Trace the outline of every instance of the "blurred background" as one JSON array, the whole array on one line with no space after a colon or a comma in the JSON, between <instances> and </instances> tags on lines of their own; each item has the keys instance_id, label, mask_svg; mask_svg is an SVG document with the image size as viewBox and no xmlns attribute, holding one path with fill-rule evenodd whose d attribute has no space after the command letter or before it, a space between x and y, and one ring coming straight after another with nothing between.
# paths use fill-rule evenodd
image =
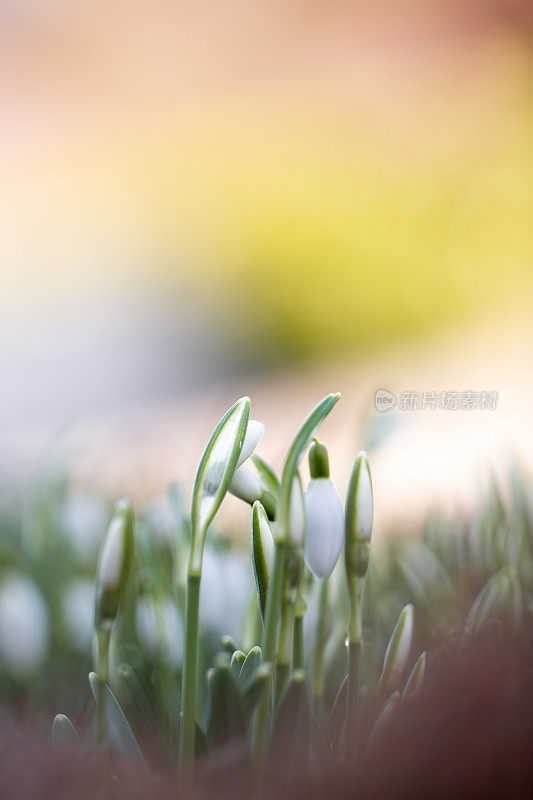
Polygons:
<instances>
[{"instance_id":1,"label":"blurred background","mask_svg":"<svg viewBox=\"0 0 533 800\"><path fill-rule=\"evenodd\" d=\"M345 400L323 432L333 454L334 478L344 488L353 456L362 445L372 449L377 518L381 527L423 516L431 504L468 504L482 472L504 469L516 458L531 467L533 244L533 7L528 0L430 0L356 2L314 0L195 2L0 0L0 465L3 502L10 504L55 460L68 465L69 480L114 497L124 493L146 502L177 477L189 483L208 435L228 404L243 392L251 395L253 414L268 426L261 452L279 468L295 426L325 392L341 390ZM495 411L374 411L374 395L381 387L390 391L498 391Z\"/></svg>"}]
</instances>

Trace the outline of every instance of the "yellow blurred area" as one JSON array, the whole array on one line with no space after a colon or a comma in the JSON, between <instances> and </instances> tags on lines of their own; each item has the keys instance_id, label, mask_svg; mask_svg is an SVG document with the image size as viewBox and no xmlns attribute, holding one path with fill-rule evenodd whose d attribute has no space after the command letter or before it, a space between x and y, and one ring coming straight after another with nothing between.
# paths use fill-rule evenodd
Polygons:
<instances>
[{"instance_id":1,"label":"yellow blurred area","mask_svg":"<svg viewBox=\"0 0 533 800\"><path fill-rule=\"evenodd\" d=\"M140 385L154 385L153 394L186 390L188 366L206 362L205 373L243 363L261 366L299 357L328 358L343 351L368 353L492 317L504 319L532 298L533 216L533 55L530 12L523 0L478 0L368 4L275 2L181 3L79 3L54 0L46 8L31 0L2 9L0 36L8 67L1 82L0 217L1 298L0 333L6 343L6 383L26 385L38 365L45 378L34 377L43 390L78 368L87 376L84 360L103 365L80 391L90 406L88 390L114 377L117 387L126 384L119 369L131 365L125 397L141 397ZM146 375L146 364L157 363L158 374L174 372L176 385ZM172 329L178 330L185 355L177 365ZM156 332L136 363L136 352ZM208 353L199 347L206 339L213 343Z\"/></svg>"},{"instance_id":2,"label":"yellow blurred area","mask_svg":"<svg viewBox=\"0 0 533 800\"><path fill-rule=\"evenodd\" d=\"M264 359L374 346L425 333L481 311L485 314L520 301L531 289L533 194L533 105L530 94L533 61L514 37L500 36L475 43L474 55L467 46L384 60L398 74L379 75L379 54L359 65L358 77L332 86L321 76L314 82L301 79L298 85L204 99L129 132L112 130L105 141L51 156L46 167L31 165L31 177L15 176L16 192L24 194L14 247L18 260L33 263L36 249L48 240L49 262L39 280L64 287L65 271L70 282L113 281L113 273L144 274L156 285L164 284L227 326L228 336L242 347L259 345ZM21 243L30 197L31 239Z\"/></svg>"},{"instance_id":3,"label":"yellow blurred area","mask_svg":"<svg viewBox=\"0 0 533 800\"><path fill-rule=\"evenodd\" d=\"M408 100L411 118L406 129L404 116L388 125L382 116L357 103L353 109L328 108L327 98L317 96L285 111L273 124L263 109L248 108L179 142L175 182L157 213L167 254L184 248L195 267L185 278L215 305L225 305L267 350L290 355L390 343L397 335L420 334L446 321L458 322L466 315L499 310L531 291L533 244L533 197L530 189L533 179L533 107L525 94L529 72L516 70L510 85L494 87L489 101L477 98L479 74L466 88L446 87L449 96L432 106L432 91Z\"/></svg>"}]
</instances>

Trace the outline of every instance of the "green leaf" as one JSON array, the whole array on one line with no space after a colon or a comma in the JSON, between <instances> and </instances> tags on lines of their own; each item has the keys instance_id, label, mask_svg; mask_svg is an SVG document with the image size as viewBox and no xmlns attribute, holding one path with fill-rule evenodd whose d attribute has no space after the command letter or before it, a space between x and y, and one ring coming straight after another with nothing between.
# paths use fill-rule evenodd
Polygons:
<instances>
[{"instance_id":1,"label":"green leaf","mask_svg":"<svg viewBox=\"0 0 533 800\"><path fill-rule=\"evenodd\" d=\"M119 704L111 690L107 684L105 684L105 690L106 716L110 743L116 752L125 757L139 762L145 769L148 774L148 769L140 748L128 722ZM89 675L89 679L91 690L95 699L98 691L98 685L99 677L92 671Z\"/></svg>"},{"instance_id":2,"label":"green leaf","mask_svg":"<svg viewBox=\"0 0 533 800\"><path fill-rule=\"evenodd\" d=\"M411 645L414 615L413 605L408 604L401 612L388 644L384 659L382 672L379 683L379 696L380 700L394 690L398 686L405 668Z\"/></svg>"},{"instance_id":3,"label":"green leaf","mask_svg":"<svg viewBox=\"0 0 533 800\"><path fill-rule=\"evenodd\" d=\"M208 744L206 735L200 726L196 721L195 724L195 757L200 758L208 754Z\"/></svg>"},{"instance_id":4,"label":"green leaf","mask_svg":"<svg viewBox=\"0 0 533 800\"><path fill-rule=\"evenodd\" d=\"M230 670L229 659L226 654L218 654L210 685L211 691L211 703L207 733L207 737L210 748L214 748L231 739L243 735L245 731L245 725L242 704L236 682Z\"/></svg>"},{"instance_id":5,"label":"green leaf","mask_svg":"<svg viewBox=\"0 0 533 800\"><path fill-rule=\"evenodd\" d=\"M248 397L243 397L232 406L218 424L213 432L201 459L196 476L193 493L191 512L193 543L191 554L191 570L197 574L201 573L201 564L204 540L207 529L219 508L226 493L233 476L246 433L250 408L250 401Z\"/></svg>"},{"instance_id":6,"label":"green leaf","mask_svg":"<svg viewBox=\"0 0 533 800\"><path fill-rule=\"evenodd\" d=\"M491 620L495 618L507 623L512 627L518 624L521 614L521 591L516 570L510 567L505 567L489 579L477 596L469 612L466 623L466 631L473 633L478 633Z\"/></svg>"},{"instance_id":7,"label":"green leaf","mask_svg":"<svg viewBox=\"0 0 533 800\"><path fill-rule=\"evenodd\" d=\"M250 649L242 666L238 679L238 684L241 688L245 687L256 671L262 663L262 656L261 649L259 646L255 646Z\"/></svg>"},{"instance_id":8,"label":"green leaf","mask_svg":"<svg viewBox=\"0 0 533 800\"><path fill-rule=\"evenodd\" d=\"M298 467L305 452L326 417L340 398L340 393L327 395L309 415L298 431L289 449L283 471L280 492L279 523L277 530L277 535L282 540L287 540L290 511L290 502L293 482L297 475Z\"/></svg>"},{"instance_id":9,"label":"green leaf","mask_svg":"<svg viewBox=\"0 0 533 800\"><path fill-rule=\"evenodd\" d=\"M271 745L271 750L275 763L283 764L288 774L297 770L299 765L306 760L310 745L311 711L304 670L296 670L292 673L282 696L275 722Z\"/></svg>"},{"instance_id":10,"label":"green leaf","mask_svg":"<svg viewBox=\"0 0 533 800\"><path fill-rule=\"evenodd\" d=\"M348 675L346 675L341 683L326 725L324 734L326 739L332 748L334 755L338 750L339 742L346 719L348 684Z\"/></svg>"},{"instance_id":11,"label":"green leaf","mask_svg":"<svg viewBox=\"0 0 533 800\"><path fill-rule=\"evenodd\" d=\"M242 703L246 719L250 719L254 709L262 695L265 688L271 681L272 673L272 668L271 664L260 664L251 677L242 688Z\"/></svg>"},{"instance_id":12,"label":"green leaf","mask_svg":"<svg viewBox=\"0 0 533 800\"><path fill-rule=\"evenodd\" d=\"M415 664L402 694L402 699L411 699L416 700L420 695L425 674L426 658L426 653L424 650L419 657Z\"/></svg>"},{"instance_id":13,"label":"green leaf","mask_svg":"<svg viewBox=\"0 0 533 800\"><path fill-rule=\"evenodd\" d=\"M316 768L318 780L324 780L324 776L329 776L330 780L335 780L334 760L323 731L314 715L311 712L311 731L310 729L312 763Z\"/></svg>"},{"instance_id":14,"label":"green leaf","mask_svg":"<svg viewBox=\"0 0 533 800\"><path fill-rule=\"evenodd\" d=\"M143 727L153 732L162 748L166 747L163 733L158 719L146 694L145 687L130 664L124 663L118 667L117 676L120 681L117 700L122 701L122 703L133 707L133 711L139 719Z\"/></svg>"},{"instance_id":15,"label":"green leaf","mask_svg":"<svg viewBox=\"0 0 533 800\"><path fill-rule=\"evenodd\" d=\"M252 523L252 559L254 575L258 594L259 605L262 617L264 618L269 580L267 562L265 551L267 545L265 540L269 537L272 543L272 532L264 509L260 501L256 501L253 506Z\"/></svg>"},{"instance_id":16,"label":"green leaf","mask_svg":"<svg viewBox=\"0 0 533 800\"><path fill-rule=\"evenodd\" d=\"M235 680L238 680L240 673L242 667L246 659L245 653L240 650L236 650L233 654L231 658L230 667L231 672Z\"/></svg>"},{"instance_id":17,"label":"green leaf","mask_svg":"<svg viewBox=\"0 0 533 800\"><path fill-rule=\"evenodd\" d=\"M74 726L68 717L63 714L57 714L53 721L52 728L52 744L56 747L60 747L65 745L70 746L75 745L81 749L79 738Z\"/></svg>"},{"instance_id":18,"label":"green leaf","mask_svg":"<svg viewBox=\"0 0 533 800\"><path fill-rule=\"evenodd\" d=\"M400 693L396 690L389 697L372 730L369 738L365 757L380 743L393 715L396 708L400 700Z\"/></svg>"},{"instance_id":19,"label":"green leaf","mask_svg":"<svg viewBox=\"0 0 533 800\"><path fill-rule=\"evenodd\" d=\"M252 454L251 459L258 473L261 482L264 488L276 498L278 498L280 489L280 482L271 466L266 463L263 459L256 454Z\"/></svg>"}]
</instances>

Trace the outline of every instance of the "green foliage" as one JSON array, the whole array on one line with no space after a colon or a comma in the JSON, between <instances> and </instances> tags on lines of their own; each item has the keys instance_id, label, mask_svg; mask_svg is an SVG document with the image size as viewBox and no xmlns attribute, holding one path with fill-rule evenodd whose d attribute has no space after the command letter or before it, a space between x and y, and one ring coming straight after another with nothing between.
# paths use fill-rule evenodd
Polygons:
<instances>
[{"instance_id":1,"label":"green foliage","mask_svg":"<svg viewBox=\"0 0 533 800\"><path fill-rule=\"evenodd\" d=\"M238 739L256 767L258 725L264 717L265 757L283 753L287 764L303 758L321 769L335 768L339 759L362 759L378 742L400 704L424 702L425 675L431 671L435 643L444 631L460 640L480 635L492 636L499 645L512 635L530 635L533 582L533 527L528 504L528 484L515 468L510 472L508 494L491 479L477 511L469 520L432 514L416 538L393 537L380 558L371 557L361 602L361 639L345 641L350 606L348 586L341 566L322 585L306 570L296 569L287 536L291 524L290 489L299 476L298 466L318 427L339 398L331 394L309 415L289 449L281 483L256 459L259 474L276 499L276 513L284 508L286 532L276 529L281 519L269 521L259 502L254 507L250 526L249 571L257 574L248 589L237 582L240 549L224 541L214 524L207 545L210 563L225 559L230 575L217 599L210 596L223 578L210 579L205 568L204 600L209 603L199 615L197 659L198 680L193 719L193 755L197 758ZM181 559L191 548L191 523L174 485L156 515L153 506L138 514L130 579L122 588L116 620L109 634L108 681L91 672L89 687L105 713L105 746L121 758L134 759L146 769L154 770L153 758L143 757L144 740L160 755L154 760L168 765L177 763L182 706L180 701L187 642L183 632L187 573ZM82 609L64 604L64 589L95 574L96 547L90 560L80 560L59 522L69 491L68 482L56 477L42 484L20 518L1 518L3 561L1 581L14 572L31 579L42 595L49 619L49 667L22 674L9 672L5 646L0 640L0 689L5 705L15 698L49 709L51 703L68 711L69 718L58 714L53 723L54 745L80 741L84 749L92 744L87 732L94 722L94 707L85 678L91 667L94 597L89 602L89 636L81 648ZM285 548L278 563L280 595L274 603L262 542L274 527L276 549ZM350 729L347 713L350 701L346 644L356 657L350 668L358 694ZM295 612L306 620L302 647L285 648L303 633L293 625ZM244 432L241 416L228 452L233 460ZM321 688L310 703L311 680L320 661ZM260 644L264 639L270 598L272 624L267 655ZM208 497L210 515L213 509L211 490L202 477L196 491ZM209 629L208 612L214 612L221 605L218 627ZM38 542L48 541L48 547L30 543L30 531L39 531ZM68 611L76 613L79 631L68 622ZM245 609L239 625L232 624L238 608ZM225 460L223 485L232 478Z\"/></svg>"}]
</instances>

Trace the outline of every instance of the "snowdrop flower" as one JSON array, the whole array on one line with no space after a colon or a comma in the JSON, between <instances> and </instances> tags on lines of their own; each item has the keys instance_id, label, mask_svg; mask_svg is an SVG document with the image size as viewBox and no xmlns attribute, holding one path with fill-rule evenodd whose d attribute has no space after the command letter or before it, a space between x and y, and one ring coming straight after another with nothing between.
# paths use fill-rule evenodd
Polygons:
<instances>
[{"instance_id":1,"label":"snowdrop flower","mask_svg":"<svg viewBox=\"0 0 533 800\"><path fill-rule=\"evenodd\" d=\"M42 662L45 655L48 643L49 618L45 603L40 592L32 581L21 575L12 574L3 581L0 590L0 659L7 670L15 677L25 677L32 673Z\"/></svg>"},{"instance_id":2,"label":"snowdrop flower","mask_svg":"<svg viewBox=\"0 0 533 800\"><path fill-rule=\"evenodd\" d=\"M327 450L324 445L316 442L311 446L309 457L311 479L305 493L305 516L306 520L305 561L316 578L325 579L331 574L338 560L344 542L344 515L341 498L329 476L329 462Z\"/></svg>"},{"instance_id":3,"label":"snowdrop flower","mask_svg":"<svg viewBox=\"0 0 533 800\"><path fill-rule=\"evenodd\" d=\"M229 487L229 492L240 499L250 504L252 504L261 497L263 491L259 479L249 470L244 466L240 466L235 472Z\"/></svg>"},{"instance_id":4,"label":"snowdrop flower","mask_svg":"<svg viewBox=\"0 0 533 800\"><path fill-rule=\"evenodd\" d=\"M273 509L270 498L259 480L244 464L250 458L263 436L265 428L264 424L256 420L251 419L248 423L244 441L234 474L228 489L231 494L251 505L257 500L261 500L270 513Z\"/></svg>"},{"instance_id":5,"label":"snowdrop flower","mask_svg":"<svg viewBox=\"0 0 533 800\"><path fill-rule=\"evenodd\" d=\"M133 552L133 510L129 500L124 499L119 502L106 534L99 556L96 575L96 590L95 619L97 623L107 620L113 621L117 614L120 600L127 580Z\"/></svg>"},{"instance_id":6,"label":"snowdrop flower","mask_svg":"<svg viewBox=\"0 0 533 800\"><path fill-rule=\"evenodd\" d=\"M242 447L236 466L236 470L244 464L244 462L250 458L263 436L265 429L264 424L251 418L248 422L245 438Z\"/></svg>"},{"instance_id":7,"label":"snowdrop flower","mask_svg":"<svg viewBox=\"0 0 533 800\"><path fill-rule=\"evenodd\" d=\"M62 600L62 607L64 624L73 647L78 651L82 653L90 652L93 631L94 617L94 603L95 593L93 581L85 579L72 582L63 593Z\"/></svg>"},{"instance_id":8,"label":"snowdrop flower","mask_svg":"<svg viewBox=\"0 0 533 800\"><path fill-rule=\"evenodd\" d=\"M173 598L167 597L162 600L155 600L146 596L140 598L137 604L135 618L137 635L142 646L150 657L157 656L171 666L176 667L183 662L183 623Z\"/></svg>"}]
</instances>

